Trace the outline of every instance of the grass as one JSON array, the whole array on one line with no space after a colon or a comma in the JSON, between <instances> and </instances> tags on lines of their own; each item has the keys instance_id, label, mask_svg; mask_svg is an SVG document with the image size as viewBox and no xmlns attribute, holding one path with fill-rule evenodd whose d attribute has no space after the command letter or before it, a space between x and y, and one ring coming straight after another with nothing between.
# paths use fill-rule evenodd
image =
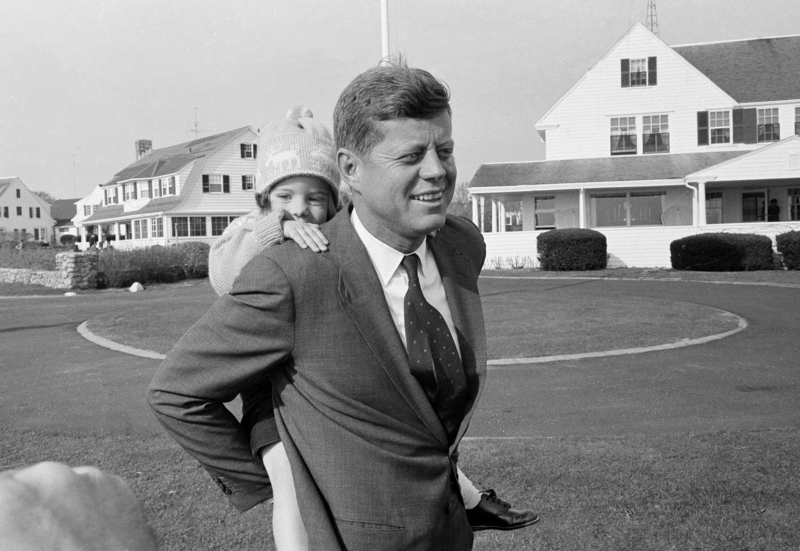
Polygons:
<instances>
[{"instance_id":1,"label":"grass","mask_svg":"<svg viewBox=\"0 0 800 551\"><path fill-rule=\"evenodd\" d=\"M535 509L543 519L534 527L513 532L483 532L476 535L475 550L627 550L768 551L797 550L800 545L800 476L800 429L607 438L545 438L510 440L465 440L461 446L462 467L478 487L493 486L504 499ZM241 515L232 509L202 468L165 436L149 438L86 434L78 437L38 431L19 431L6 427L0 430L4 444L1 469L14 467L50 458L70 464L92 464L125 477L142 501L151 524L162 539L162 551L218 549L256 550L273 549L270 524L271 505L261 505Z\"/></svg>"}]
</instances>

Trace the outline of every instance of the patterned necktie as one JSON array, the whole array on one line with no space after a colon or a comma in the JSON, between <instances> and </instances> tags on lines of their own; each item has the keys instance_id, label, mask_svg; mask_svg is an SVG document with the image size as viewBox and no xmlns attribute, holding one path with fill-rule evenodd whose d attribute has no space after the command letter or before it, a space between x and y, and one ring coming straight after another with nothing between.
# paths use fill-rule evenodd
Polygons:
<instances>
[{"instance_id":1,"label":"patterned necktie","mask_svg":"<svg viewBox=\"0 0 800 551\"><path fill-rule=\"evenodd\" d=\"M420 383L427 394L447 433L449 441L453 443L464 414L466 399L466 381L460 357L448 327L440 312L427 302L421 290L418 274L419 257L415 254L404 256L402 264L409 277L409 287L404 300L405 328L409 361L411 372Z\"/></svg>"}]
</instances>

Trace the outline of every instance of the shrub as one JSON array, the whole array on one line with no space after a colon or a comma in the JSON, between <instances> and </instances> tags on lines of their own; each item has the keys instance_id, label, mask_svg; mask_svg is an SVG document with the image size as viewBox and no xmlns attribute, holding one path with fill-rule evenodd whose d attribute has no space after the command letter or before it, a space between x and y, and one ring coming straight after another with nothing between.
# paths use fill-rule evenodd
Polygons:
<instances>
[{"instance_id":1,"label":"shrub","mask_svg":"<svg viewBox=\"0 0 800 551\"><path fill-rule=\"evenodd\" d=\"M208 273L208 255L210 248L208 244L197 242L191 242L168 247L156 245L151 247L127 250L119 250L112 248L100 250L98 268L98 285L118 288L126 287L137 281L142 284L172 282L184 279L207 277Z\"/></svg>"},{"instance_id":2,"label":"shrub","mask_svg":"<svg viewBox=\"0 0 800 551\"><path fill-rule=\"evenodd\" d=\"M772 252L772 242L767 236L753 234L715 233L707 233L694 235L673 241L670 245L671 260L672 268L680 270L705 271L741 271L770 270L774 268Z\"/></svg>"},{"instance_id":3,"label":"shrub","mask_svg":"<svg viewBox=\"0 0 800 551\"><path fill-rule=\"evenodd\" d=\"M776 239L777 249L783 256L784 265L789 269L796 270L800 269L800 231L792 231L777 235Z\"/></svg>"},{"instance_id":4,"label":"shrub","mask_svg":"<svg viewBox=\"0 0 800 551\"><path fill-rule=\"evenodd\" d=\"M554 271L573 270L578 271L602 269L606 267L608 258L606 237L601 233L593 230L573 228L552 230L540 234L537 238L538 259L542 270Z\"/></svg>"},{"instance_id":5,"label":"shrub","mask_svg":"<svg viewBox=\"0 0 800 551\"><path fill-rule=\"evenodd\" d=\"M76 236L69 234L65 234L60 237L60 242L63 246L72 247L76 241Z\"/></svg>"},{"instance_id":6,"label":"shrub","mask_svg":"<svg viewBox=\"0 0 800 551\"><path fill-rule=\"evenodd\" d=\"M55 254L67 250L72 248L42 247L37 243L31 242L24 242L22 249L17 249L19 241L4 240L0 242L0 267L14 269L26 269L52 271L56 270Z\"/></svg>"}]
</instances>

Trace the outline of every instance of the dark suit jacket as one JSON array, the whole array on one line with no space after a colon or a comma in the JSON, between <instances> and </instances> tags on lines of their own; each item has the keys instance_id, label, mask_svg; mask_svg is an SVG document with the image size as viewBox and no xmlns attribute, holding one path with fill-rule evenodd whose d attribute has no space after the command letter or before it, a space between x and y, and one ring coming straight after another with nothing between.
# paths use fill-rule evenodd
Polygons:
<instances>
[{"instance_id":1,"label":"dark suit jacket","mask_svg":"<svg viewBox=\"0 0 800 551\"><path fill-rule=\"evenodd\" d=\"M483 385L486 360L484 324L477 283L485 255L484 241L476 227L466 220L453 217L428 241L439 268L459 340L468 388L468 408L455 442L449 447L443 427L418 381L410 374L406 352L394 325L377 275L345 209L322 228L330 241L329 252L316 254L301 250L292 242L267 249L244 268L230 294L219 298L203 318L184 335L162 364L151 383L148 399L164 427L208 470L235 506L243 511L271 495L264 467L250 453L247 434L223 405L251 385L259 385L269 376L274 383L278 425L291 465L301 511L313 550L353 549L452 550L472 549L472 532L465 515L455 475L458 443L466 430Z\"/></svg>"}]
</instances>

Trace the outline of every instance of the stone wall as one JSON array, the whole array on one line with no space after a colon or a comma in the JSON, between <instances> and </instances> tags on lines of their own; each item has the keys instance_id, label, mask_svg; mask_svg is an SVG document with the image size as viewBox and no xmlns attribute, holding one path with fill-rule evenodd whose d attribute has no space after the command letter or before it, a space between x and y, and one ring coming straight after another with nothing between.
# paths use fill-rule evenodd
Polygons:
<instances>
[{"instance_id":1,"label":"stone wall","mask_svg":"<svg viewBox=\"0 0 800 551\"><path fill-rule=\"evenodd\" d=\"M64 252L56 254L56 263L57 269L53 271L0 268L0 281L4 282L41 285L51 288L68 290L73 289L92 289L97 287L97 269L98 257L97 253Z\"/></svg>"}]
</instances>

